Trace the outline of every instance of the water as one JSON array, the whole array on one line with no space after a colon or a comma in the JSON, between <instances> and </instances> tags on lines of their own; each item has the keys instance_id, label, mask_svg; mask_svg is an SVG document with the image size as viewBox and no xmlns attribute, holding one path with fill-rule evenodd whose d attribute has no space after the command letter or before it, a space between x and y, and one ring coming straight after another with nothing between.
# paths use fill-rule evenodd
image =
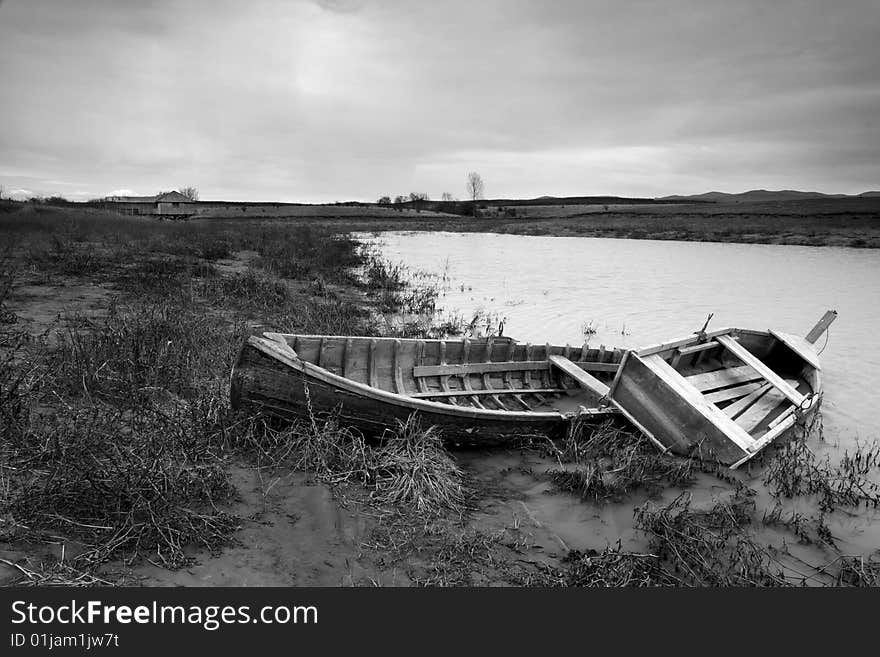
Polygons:
<instances>
[{"instance_id":1,"label":"water","mask_svg":"<svg viewBox=\"0 0 880 657\"><path fill-rule=\"evenodd\" d=\"M585 341L584 326L596 331L587 337L592 346L638 348L685 336L701 328L709 313L714 313L710 330L730 326L759 329L771 328L804 336L827 309L836 309L840 315L818 344L823 366L825 443L811 443L812 449L835 460L858 442L880 440L880 426L875 399L880 380L880 251L842 248L483 234L393 232L361 237L380 245L384 256L411 268L449 277L441 305L447 312L458 311L468 318L480 310L504 320L504 334L525 342L581 345ZM539 528L570 547L599 549L620 539L633 548L645 545L632 528L632 510L648 498L637 495L622 504L590 508L554 492L540 476L541 458L488 451L482 454L460 456L473 473L511 487L518 499L507 506L511 517L529 516ZM880 542L880 513L863 507L829 514L827 521L844 553L869 555ZM766 504L773 504L756 473L744 474ZM695 495L714 496L718 481L705 480L694 488ZM534 471L536 476L525 481L510 479L516 471ZM819 563L828 556L815 553L811 561Z\"/></svg>"},{"instance_id":2,"label":"water","mask_svg":"<svg viewBox=\"0 0 880 657\"><path fill-rule=\"evenodd\" d=\"M880 386L880 250L591 238L419 232L415 233L384 233L377 239L386 257L415 269L449 276L449 285L441 304L448 311L458 310L467 318L480 309L504 319L504 334L527 342L581 345L585 340L584 325L589 325L597 332L586 337L592 345L638 348L688 335L702 327L709 313L713 313L710 330L730 326L759 329L771 328L804 336L827 309L838 309L839 317L816 346L822 350L825 428L843 446L880 436L880 418L873 410L875 392Z\"/></svg>"}]
</instances>

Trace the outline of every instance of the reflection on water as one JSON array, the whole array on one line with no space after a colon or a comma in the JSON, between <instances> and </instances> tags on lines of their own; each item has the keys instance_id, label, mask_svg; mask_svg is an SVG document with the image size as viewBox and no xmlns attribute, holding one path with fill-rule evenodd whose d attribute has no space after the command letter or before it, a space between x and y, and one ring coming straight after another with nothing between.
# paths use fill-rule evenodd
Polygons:
<instances>
[{"instance_id":1,"label":"reflection on water","mask_svg":"<svg viewBox=\"0 0 880 657\"><path fill-rule=\"evenodd\" d=\"M828 308L840 311L822 354L826 436L844 448L855 440L880 437L880 419L872 412L874 393L880 386L880 252L873 250L766 245L484 234L422 233L385 233L378 239L386 256L418 270L447 273L451 281L442 306L469 316L479 308L505 317L504 333L522 341L582 344L586 325L596 332L587 336L591 344L635 348L687 335L702 327L709 313L715 313L709 329L731 326L761 329L771 328L804 335Z\"/></svg>"}]
</instances>

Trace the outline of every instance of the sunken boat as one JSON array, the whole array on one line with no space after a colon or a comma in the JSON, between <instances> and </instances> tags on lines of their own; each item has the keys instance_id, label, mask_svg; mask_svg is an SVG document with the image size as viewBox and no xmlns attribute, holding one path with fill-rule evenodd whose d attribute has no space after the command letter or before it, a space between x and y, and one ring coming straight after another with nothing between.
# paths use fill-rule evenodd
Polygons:
<instances>
[{"instance_id":1,"label":"sunken boat","mask_svg":"<svg viewBox=\"0 0 880 657\"><path fill-rule=\"evenodd\" d=\"M625 352L619 349L522 344L507 337L444 339L408 339L267 333L247 338L232 372L232 405L287 419L338 412L340 422L374 435L392 429L416 412L424 426L437 426L447 440L459 444L496 444L512 437L533 434L556 435L574 417L601 419L618 412L606 398Z\"/></svg>"},{"instance_id":2,"label":"sunken boat","mask_svg":"<svg viewBox=\"0 0 880 657\"><path fill-rule=\"evenodd\" d=\"M792 430L798 421L806 419L815 413L821 400L821 366L815 345L838 315L832 309L803 337L772 330L725 329L708 333L703 329L688 337L627 353L609 390L609 397L617 408L662 450L716 460L735 468L753 458L759 451Z\"/></svg>"}]
</instances>

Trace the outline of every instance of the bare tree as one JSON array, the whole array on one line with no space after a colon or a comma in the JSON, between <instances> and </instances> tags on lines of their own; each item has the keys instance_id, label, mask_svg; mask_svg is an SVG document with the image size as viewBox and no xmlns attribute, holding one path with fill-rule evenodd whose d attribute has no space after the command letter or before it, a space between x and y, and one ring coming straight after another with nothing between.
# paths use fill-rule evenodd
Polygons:
<instances>
[{"instance_id":1,"label":"bare tree","mask_svg":"<svg viewBox=\"0 0 880 657\"><path fill-rule=\"evenodd\" d=\"M189 199L193 201L199 201L199 193L197 188L189 186L191 187L184 187L179 189L178 192Z\"/></svg>"},{"instance_id":2,"label":"bare tree","mask_svg":"<svg viewBox=\"0 0 880 657\"><path fill-rule=\"evenodd\" d=\"M443 192L442 195L441 200L445 202L453 202L456 200L451 193L447 192Z\"/></svg>"},{"instance_id":3,"label":"bare tree","mask_svg":"<svg viewBox=\"0 0 880 657\"><path fill-rule=\"evenodd\" d=\"M476 172L470 172L467 177L466 189L469 197L473 202L483 198L484 184L480 174Z\"/></svg>"}]
</instances>

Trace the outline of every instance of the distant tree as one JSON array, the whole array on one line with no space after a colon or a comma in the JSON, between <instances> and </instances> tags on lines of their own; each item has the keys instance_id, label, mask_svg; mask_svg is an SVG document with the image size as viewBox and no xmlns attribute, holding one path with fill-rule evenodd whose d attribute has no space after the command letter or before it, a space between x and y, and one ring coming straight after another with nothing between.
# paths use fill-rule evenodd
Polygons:
<instances>
[{"instance_id":1,"label":"distant tree","mask_svg":"<svg viewBox=\"0 0 880 657\"><path fill-rule=\"evenodd\" d=\"M196 187L183 187L177 191L184 196L192 201L199 201L199 193Z\"/></svg>"},{"instance_id":2,"label":"distant tree","mask_svg":"<svg viewBox=\"0 0 880 657\"><path fill-rule=\"evenodd\" d=\"M456 200L451 193L447 192L443 192L441 198L442 201L447 202L452 202L456 201Z\"/></svg>"},{"instance_id":3,"label":"distant tree","mask_svg":"<svg viewBox=\"0 0 880 657\"><path fill-rule=\"evenodd\" d=\"M0 185L0 199L1 201L3 197L3 193L4 189L2 185Z\"/></svg>"},{"instance_id":4,"label":"distant tree","mask_svg":"<svg viewBox=\"0 0 880 657\"><path fill-rule=\"evenodd\" d=\"M394 200L394 204L402 204L406 202L407 202L407 197L402 195L397 195Z\"/></svg>"},{"instance_id":5,"label":"distant tree","mask_svg":"<svg viewBox=\"0 0 880 657\"><path fill-rule=\"evenodd\" d=\"M483 198L484 187L484 183L479 173L475 172L470 172L467 177L466 188L468 196L474 202Z\"/></svg>"},{"instance_id":6,"label":"distant tree","mask_svg":"<svg viewBox=\"0 0 880 657\"><path fill-rule=\"evenodd\" d=\"M390 205L392 201L390 197L388 196L384 196L380 198L379 198L377 202L380 205Z\"/></svg>"}]
</instances>

